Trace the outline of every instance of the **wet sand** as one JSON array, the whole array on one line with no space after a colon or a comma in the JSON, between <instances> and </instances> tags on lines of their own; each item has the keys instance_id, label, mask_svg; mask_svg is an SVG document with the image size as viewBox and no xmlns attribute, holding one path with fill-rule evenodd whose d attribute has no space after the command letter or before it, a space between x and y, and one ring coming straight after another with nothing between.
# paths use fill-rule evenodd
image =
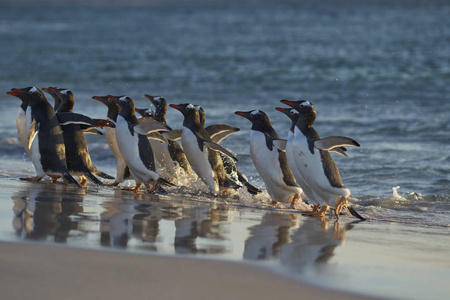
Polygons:
<instances>
[{"instance_id":1,"label":"wet sand","mask_svg":"<svg viewBox=\"0 0 450 300\"><path fill-rule=\"evenodd\" d=\"M1 286L2 298L7 299L217 299L285 299L289 298L314 299L376 299L320 289L288 279L253 266L231 262L150 255L143 255L106 251L88 250L28 243L24 244L1 242L0 246Z\"/></svg>"}]
</instances>

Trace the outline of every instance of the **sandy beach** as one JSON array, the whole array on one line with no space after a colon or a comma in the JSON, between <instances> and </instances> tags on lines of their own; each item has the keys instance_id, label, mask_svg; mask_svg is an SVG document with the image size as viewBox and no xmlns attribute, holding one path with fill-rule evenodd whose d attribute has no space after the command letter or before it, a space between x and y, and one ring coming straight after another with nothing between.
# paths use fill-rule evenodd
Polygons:
<instances>
[{"instance_id":1,"label":"sandy beach","mask_svg":"<svg viewBox=\"0 0 450 300\"><path fill-rule=\"evenodd\" d=\"M230 262L172 257L130 254L110 251L99 251L25 243L0 243L1 286L3 299L213 299L285 299L297 297L304 299L376 299L315 288L263 270L257 267Z\"/></svg>"}]
</instances>

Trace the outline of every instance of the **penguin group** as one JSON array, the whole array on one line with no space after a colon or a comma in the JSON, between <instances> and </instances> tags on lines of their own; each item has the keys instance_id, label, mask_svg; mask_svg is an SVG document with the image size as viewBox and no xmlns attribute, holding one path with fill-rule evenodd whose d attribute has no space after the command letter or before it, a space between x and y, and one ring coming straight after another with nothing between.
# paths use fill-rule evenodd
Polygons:
<instances>
[{"instance_id":1,"label":"penguin group","mask_svg":"<svg viewBox=\"0 0 450 300\"><path fill-rule=\"evenodd\" d=\"M191 103L173 104L168 105L183 115L182 129L172 129L166 122L167 102L163 97L144 94L156 110L145 108L136 108L133 100L127 95L92 96L93 99L107 105L106 119L94 119L73 111L75 98L71 90L53 87L44 88L29 87L18 89L12 89L7 94L18 97L22 101L17 118L17 127L20 140L36 171L36 176L20 179L38 181L47 176L55 183L60 178L65 182L81 187L89 181L96 185L117 186L127 180L134 180L136 186L123 188L137 193L144 185L148 193L165 191L162 186L176 186L180 177L201 181L209 193L214 196L227 193L231 189L245 189L254 196L262 191L250 183L245 175L240 172L236 164L238 159L233 152L220 145L220 141L241 129L222 123L205 126L206 115L202 107ZM338 218L344 209L357 218L364 220L348 202L350 190L344 186L337 167L329 152L334 152L346 156L346 146L360 146L355 140L342 136L320 137L313 127L317 111L312 103L305 100L280 100L289 107L276 109L290 118L291 124L287 139L281 139L272 126L266 113L260 110L236 111L236 115L246 118L251 122L250 139L250 154L254 165L262 180L274 206L279 202L287 204L293 209L307 207L305 214L323 217L330 208ZM116 177L111 176L97 169L92 162L84 135L88 133L104 135L117 163ZM54 100L53 107L48 101L43 91L49 94ZM98 178L115 180L106 184Z\"/></svg>"}]
</instances>

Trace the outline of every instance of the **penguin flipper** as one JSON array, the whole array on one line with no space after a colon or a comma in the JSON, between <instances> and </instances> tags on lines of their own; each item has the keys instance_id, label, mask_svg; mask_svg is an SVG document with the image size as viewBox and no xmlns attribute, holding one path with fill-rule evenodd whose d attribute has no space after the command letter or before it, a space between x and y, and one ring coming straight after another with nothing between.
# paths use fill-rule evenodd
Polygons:
<instances>
[{"instance_id":1,"label":"penguin flipper","mask_svg":"<svg viewBox=\"0 0 450 300\"><path fill-rule=\"evenodd\" d=\"M28 149L30 149L32 144L38 132L38 125L35 119L34 118L30 126L28 134L27 145Z\"/></svg>"},{"instance_id":2,"label":"penguin flipper","mask_svg":"<svg viewBox=\"0 0 450 300\"><path fill-rule=\"evenodd\" d=\"M95 128L89 127L91 128L88 128L84 130L83 131L83 132L88 134L103 135L103 133L99 130Z\"/></svg>"},{"instance_id":3,"label":"penguin flipper","mask_svg":"<svg viewBox=\"0 0 450 300\"><path fill-rule=\"evenodd\" d=\"M98 185L103 186L104 184L96 177L91 173L89 172L85 174L92 182Z\"/></svg>"},{"instance_id":4,"label":"penguin flipper","mask_svg":"<svg viewBox=\"0 0 450 300\"><path fill-rule=\"evenodd\" d=\"M82 187L79 184L69 173L66 172L62 174L65 179L70 183L80 188Z\"/></svg>"},{"instance_id":5,"label":"penguin flipper","mask_svg":"<svg viewBox=\"0 0 450 300\"><path fill-rule=\"evenodd\" d=\"M166 125L151 118L143 118L139 119L139 124L138 124L133 127L134 131L142 135L147 135L150 133L157 131L169 131L169 130Z\"/></svg>"},{"instance_id":6,"label":"penguin flipper","mask_svg":"<svg viewBox=\"0 0 450 300\"><path fill-rule=\"evenodd\" d=\"M204 145L213 150L218 151L231 158L235 161L238 161L238 159L229 151L223 147L218 144L211 141L206 140L202 139L204 140L202 141Z\"/></svg>"},{"instance_id":7,"label":"penguin flipper","mask_svg":"<svg viewBox=\"0 0 450 300\"><path fill-rule=\"evenodd\" d=\"M165 136L158 132L153 132L149 134L147 134L147 136L150 140L151 139L160 141L166 144L168 144L169 143Z\"/></svg>"},{"instance_id":8,"label":"penguin flipper","mask_svg":"<svg viewBox=\"0 0 450 300\"><path fill-rule=\"evenodd\" d=\"M72 124L84 125L90 127L95 127L97 124L95 120L89 117L82 114L70 112L57 112L56 115L61 126Z\"/></svg>"},{"instance_id":9,"label":"penguin flipper","mask_svg":"<svg viewBox=\"0 0 450 300\"><path fill-rule=\"evenodd\" d=\"M366 220L366 219L359 214L352 206L348 205L347 204L346 208L350 214L359 219L363 221Z\"/></svg>"},{"instance_id":10,"label":"penguin flipper","mask_svg":"<svg viewBox=\"0 0 450 300\"><path fill-rule=\"evenodd\" d=\"M95 173L94 171L94 174L102 178L107 179L115 179L114 177L103 172L99 170L98 169Z\"/></svg>"},{"instance_id":11,"label":"penguin flipper","mask_svg":"<svg viewBox=\"0 0 450 300\"><path fill-rule=\"evenodd\" d=\"M329 151L329 152L333 152L338 153L346 157L347 157L346 151L348 150L344 147L336 147L338 148L334 148Z\"/></svg>"},{"instance_id":12,"label":"penguin flipper","mask_svg":"<svg viewBox=\"0 0 450 300\"><path fill-rule=\"evenodd\" d=\"M173 130L162 133L162 135L168 139L172 140L176 140L181 138L182 130L180 129L176 129L178 130Z\"/></svg>"},{"instance_id":13,"label":"penguin flipper","mask_svg":"<svg viewBox=\"0 0 450 300\"><path fill-rule=\"evenodd\" d=\"M275 139L273 140L273 144L278 150L282 151L285 151L286 149L287 140L283 139Z\"/></svg>"},{"instance_id":14,"label":"penguin flipper","mask_svg":"<svg viewBox=\"0 0 450 300\"><path fill-rule=\"evenodd\" d=\"M320 139L314 141L314 146L319 149L329 151L335 148L345 146L352 146L359 147L360 145L358 142L350 138L341 136L332 136Z\"/></svg>"},{"instance_id":15,"label":"penguin flipper","mask_svg":"<svg viewBox=\"0 0 450 300\"><path fill-rule=\"evenodd\" d=\"M212 141L216 143L219 143L224 139L230 135L238 131L240 131L240 128L229 126L231 125L220 123L222 124L215 124L208 126L205 128L206 132L210 135Z\"/></svg>"}]
</instances>

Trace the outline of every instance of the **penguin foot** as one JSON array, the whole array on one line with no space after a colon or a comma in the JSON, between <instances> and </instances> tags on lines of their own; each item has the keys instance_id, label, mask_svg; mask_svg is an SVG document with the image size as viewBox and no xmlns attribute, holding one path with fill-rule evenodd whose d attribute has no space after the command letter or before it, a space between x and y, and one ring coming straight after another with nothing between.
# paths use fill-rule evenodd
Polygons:
<instances>
[{"instance_id":1,"label":"penguin foot","mask_svg":"<svg viewBox=\"0 0 450 300\"><path fill-rule=\"evenodd\" d=\"M227 188L219 193L223 194L221 195L226 195L228 193L229 189L230 188Z\"/></svg>"},{"instance_id":2,"label":"penguin foot","mask_svg":"<svg viewBox=\"0 0 450 300\"><path fill-rule=\"evenodd\" d=\"M113 186L114 187L118 185L120 183L116 181L115 181L111 183L107 183L104 185L109 186Z\"/></svg>"},{"instance_id":3,"label":"penguin foot","mask_svg":"<svg viewBox=\"0 0 450 300\"><path fill-rule=\"evenodd\" d=\"M311 211L307 212L304 213L309 216L315 215L319 210L320 206L320 204L316 204L318 205L314 205Z\"/></svg>"},{"instance_id":4,"label":"penguin foot","mask_svg":"<svg viewBox=\"0 0 450 300\"><path fill-rule=\"evenodd\" d=\"M142 184L138 184L133 188L122 188L123 190L130 191L137 193L138 193L140 188Z\"/></svg>"},{"instance_id":5,"label":"penguin foot","mask_svg":"<svg viewBox=\"0 0 450 300\"><path fill-rule=\"evenodd\" d=\"M35 177L30 177L20 178L20 180L29 181L37 182L41 180L42 178L43 177L33 176Z\"/></svg>"},{"instance_id":6,"label":"penguin foot","mask_svg":"<svg viewBox=\"0 0 450 300\"><path fill-rule=\"evenodd\" d=\"M82 176L79 178L79 183L80 185L84 186L87 184L87 180L86 177Z\"/></svg>"},{"instance_id":7,"label":"penguin foot","mask_svg":"<svg viewBox=\"0 0 450 300\"><path fill-rule=\"evenodd\" d=\"M295 194L293 199L292 200L290 207L292 209L296 209L296 204L299 198L300 198L300 194Z\"/></svg>"},{"instance_id":8,"label":"penguin foot","mask_svg":"<svg viewBox=\"0 0 450 300\"><path fill-rule=\"evenodd\" d=\"M148 190L148 193L153 193L151 192L155 191L156 188L158 183L158 180L154 180L153 183L152 187ZM149 186L150 185L146 184L147 188L149 188Z\"/></svg>"},{"instance_id":9,"label":"penguin foot","mask_svg":"<svg viewBox=\"0 0 450 300\"><path fill-rule=\"evenodd\" d=\"M329 206L325 205L319 210L319 211L313 214L313 216L320 217L324 217L329 208Z\"/></svg>"}]
</instances>

